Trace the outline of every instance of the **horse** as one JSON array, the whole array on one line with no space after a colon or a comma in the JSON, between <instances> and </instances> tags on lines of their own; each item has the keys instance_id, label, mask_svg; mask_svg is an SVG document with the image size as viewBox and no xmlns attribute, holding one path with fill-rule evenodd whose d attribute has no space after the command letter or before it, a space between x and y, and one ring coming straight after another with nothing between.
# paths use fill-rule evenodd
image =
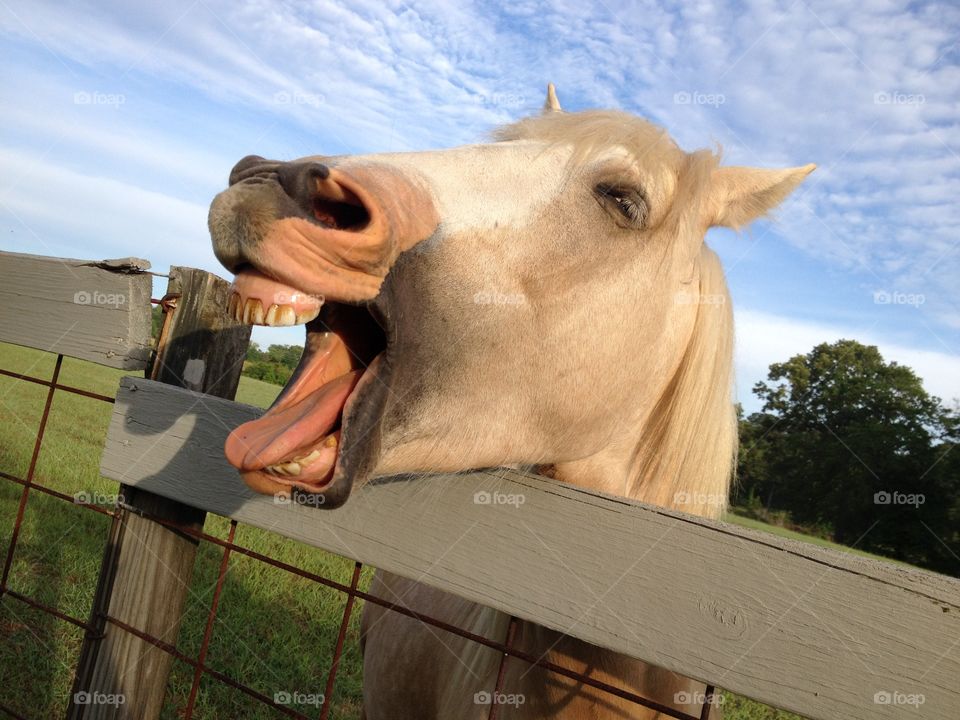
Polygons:
<instances>
[{"instance_id":1,"label":"horse","mask_svg":"<svg viewBox=\"0 0 960 720\"><path fill-rule=\"evenodd\" d=\"M816 166L775 169L721 166L718 150L682 151L663 128L616 109L563 112L551 84L543 112L498 129L489 143L432 151L351 156L313 156L289 162L246 156L231 171L228 187L211 202L209 226L216 256L236 277L227 310L241 322L273 326L306 325L305 352L293 377L266 415L231 432L224 453L252 489L269 494L307 493L317 506L332 510L374 477L507 466L532 468L561 482L713 518L723 513L735 462L737 435L732 389L733 314L720 261L704 240L709 227L741 228L776 208ZM487 716L501 653L369 603L361 620L365 720L478 720ZM516 626L515 648L695 715L704 685L522 620ZM656 712L535 666L507 664L501 719L659 718ZM510 618L499 612L389 573L376 572L370 592L485 637L503 639Z\"/></svg>"}]
</instances>

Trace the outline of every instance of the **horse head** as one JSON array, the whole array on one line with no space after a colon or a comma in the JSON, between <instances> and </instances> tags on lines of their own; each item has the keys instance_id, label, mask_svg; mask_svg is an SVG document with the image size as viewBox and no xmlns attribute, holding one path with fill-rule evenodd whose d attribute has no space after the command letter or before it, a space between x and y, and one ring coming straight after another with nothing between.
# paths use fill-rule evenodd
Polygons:
<instances>
[{"instance_id":1,"label":"horse head","mask_svg":"<svg viewBox=\"0 0 960 720\"><path fill-rule=\"evenodd\" d=\"M247 156L232 170L229 187L211 204L209 223L216 256L236 277L230 311L249 324L306 326L305 351L296 373L268 413L232 432L225 453L251 487L265 493L289 493L294 488L323 495L323 507L336 507L371 477L399 473L454 471L506 465L536 466L558 479L669 506L678 505L677 493L725 494L735 453L736 429L731 392L732 318L721 269L704 238L710 226L740 227L773 209L798 185L814 166L774 170L722 166L712 151L684 152L659 126L617 111L561 112L551 87L544 113L500 129L491 143L425 152L348 156L313 156L289 163ZM715 516L723 505L703 497L683 509Z\"/></svg>"}]
</instances>

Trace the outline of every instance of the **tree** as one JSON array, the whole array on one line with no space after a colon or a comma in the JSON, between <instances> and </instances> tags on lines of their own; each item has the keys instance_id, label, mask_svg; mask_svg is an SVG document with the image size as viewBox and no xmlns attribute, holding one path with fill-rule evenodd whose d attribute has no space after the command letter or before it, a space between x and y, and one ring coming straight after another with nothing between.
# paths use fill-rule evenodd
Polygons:
<instances>
[{"instance_id":1,"label":"tree","mask_svg":"<svg viewBox=\"0 0 960 720\"><path fill-rule=\"evenodd\" d=\"M243 372L245 376L275 384L283 385L287 383L298 363L303 351L303 347L295 345L270 345L266 351L261 350L257 343L251 342L248 347Z\"/></svg>"},{"instance_id":2,"label":"tree","mask_svg":"<svg viewBox=\"0 0 960 720\"><path fill-rule=\"evenodd\" d=\"M741 423L743 467L739 476L746 490L756 493L769 508L788 510L795 522L830 529L837 541L923 565L960 573L960 562L950 556L957 529L951 521L957 489L954 461L938 460L950 447L956 424L939 401L924 390L920 378L908 367L884 361L877 348L849 340L816 346L811 352L771 366L767 382L758 382L753 391L764 403L763 410Z\"/></svg>"},{"instance_id":3,"label":"tree","mask_svg":"<svg viewBox=\"0 0 960 720\"><path fill-rule=\"evenodd\" d=\"M291 370L295 369L299 361L303 351L303 347L294 345L270 345L266 353L266 357L269 361L286 367Z\"/></svg>"}]
</instances>

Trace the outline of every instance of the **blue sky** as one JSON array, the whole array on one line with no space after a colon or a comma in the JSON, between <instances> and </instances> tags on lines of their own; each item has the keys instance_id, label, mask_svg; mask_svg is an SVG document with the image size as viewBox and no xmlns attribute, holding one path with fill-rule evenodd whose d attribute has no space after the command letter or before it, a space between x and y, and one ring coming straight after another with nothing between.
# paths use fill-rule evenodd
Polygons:
<instances>
[{"instance_id":1,"label":"blue sky","mask_svg":"<svg viewBox=\"0 0 960 720\"><path fill-rule=\"evenodd\" d=\"M495 126L540 109L546 81L554 81L566 110L617 106L664 125L684 149L721 145L727 163L768 166L818 164L819 169L772 221L760 222L743 234L712 230L707 239L720 253L728 272L738 326L738 388L747 409L757 409L750 389L771 363L846 336L878 345L886 357L915 367L929 390L949 401L960 396L960 8L947 3L865 2L648 3L514 2L505 7L480 3L360 1L342 2L193 1L156 3L0 1L0 164L0 249L81 258L142 256L160 272L177 263L223 272L212 256L205 220L210 199L224 186L230 166L247 153L288 160L306 155L421 149L483 141ZM302 341L301 331L255 330L261 344Z\"/></svg>"}]
</instances>

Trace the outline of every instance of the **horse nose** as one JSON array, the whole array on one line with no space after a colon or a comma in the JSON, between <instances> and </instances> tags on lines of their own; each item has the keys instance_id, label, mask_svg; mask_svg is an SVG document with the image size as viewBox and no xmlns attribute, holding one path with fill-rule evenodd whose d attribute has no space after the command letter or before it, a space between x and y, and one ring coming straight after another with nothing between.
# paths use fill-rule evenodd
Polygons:
<instances>
[{"instance_id":1,"label":"horse nose","mask_svg":"<svg viewBox=\"0 0 960 720\"><path fill-rule=\"evenodd\" d=\"M278 167L277 172L278 181L285 192L309 212L313 201L317 193L318 181L323 181L328 179L330 175L330 169L322 163L309 161L310 162L301 162L283 163Z\"/></svg>"},{"instance_id":2,"label":"horse nose","mask_svg":"<svg viewBox=\"0 0 960 720\"><path fill-rule=\"evenodd\" d=\"M254 155L248 155L240 160L232 169L229 176L229 185L233 185L240 181L259 174L275 171L280 164L274 161L269 161L260 156Z\"/></svg>"}]
</instances>

